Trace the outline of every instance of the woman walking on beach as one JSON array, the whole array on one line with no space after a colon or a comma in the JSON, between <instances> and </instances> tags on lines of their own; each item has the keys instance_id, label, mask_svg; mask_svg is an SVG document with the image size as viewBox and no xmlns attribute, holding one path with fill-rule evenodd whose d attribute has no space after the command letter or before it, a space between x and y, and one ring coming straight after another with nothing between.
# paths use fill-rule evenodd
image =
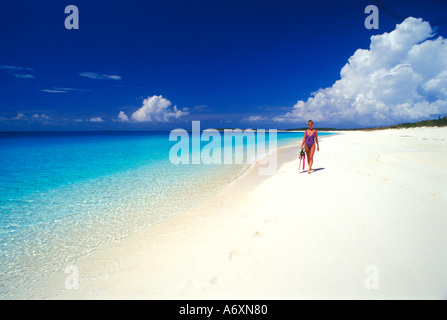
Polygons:
<instances>
[{"instance_id":1,"label":"woman walking on beach","mask_svg":"<svg viewBox=\"0 0 447 320\"><path fill-rule=\"evenodd\" d=\"M300 151L304 146L307 157L308 165L308 173L310 174L312 169L313 161L313 156L315 152L315 144L316 146L316 150L319 151L318 137L318 133L317 132L313 127L313 122L314 121L310 120L307 122L309 129L305 131L303 140L301 146Z\"/></svg>"}]
</instances>

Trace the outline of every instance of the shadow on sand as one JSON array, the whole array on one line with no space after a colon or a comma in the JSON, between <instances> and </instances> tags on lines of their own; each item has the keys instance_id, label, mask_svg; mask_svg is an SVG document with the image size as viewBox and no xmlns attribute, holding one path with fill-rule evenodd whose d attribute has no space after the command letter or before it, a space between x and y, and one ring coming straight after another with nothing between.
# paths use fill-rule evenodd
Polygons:
<instances>
[{"instance_id":1,"label":"shadow on sand","mask_svg":"<svg viewBox=\"0 0 447 320\"><path fill-rule=\"evenodd\" d=\"M317 169L312 169L310 173L312 173L326 169L324 168L315 168ZM309 172L306 170L303 171L301 171L300 174Z\"/></svg>"}]
</instances>

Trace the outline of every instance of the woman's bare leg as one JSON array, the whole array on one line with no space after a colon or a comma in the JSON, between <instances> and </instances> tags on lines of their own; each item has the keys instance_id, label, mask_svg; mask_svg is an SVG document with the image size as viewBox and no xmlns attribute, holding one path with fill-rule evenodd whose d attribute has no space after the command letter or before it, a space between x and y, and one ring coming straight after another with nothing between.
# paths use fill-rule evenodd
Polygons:
<instances>
[{"instance_id":1,"label":"woman's bare leg","mask_svg":"<svg viewBox=\"0 0 447 320\"><path fill-rule=\"evenodd\" d=\"M308 154L308 172L309 174L312 169L313 162L313 158L315 151L315 142L311 147L309 151L307 154ZM306 145L307 149L309 149L308 147L307 147Z\"/></svg>"},{"instance_id":2,"label":"woman's bare leg","mask_svg":"<svg viewBox=\"0 0 447 320\"><path fill-rule=\"evenodd\" d=\"M308 167L309 169L309 162L310 154L310 150L308 146L306 145L308 144L304 144L305 152L307 157Z\"/></svg>"}]
</instances>

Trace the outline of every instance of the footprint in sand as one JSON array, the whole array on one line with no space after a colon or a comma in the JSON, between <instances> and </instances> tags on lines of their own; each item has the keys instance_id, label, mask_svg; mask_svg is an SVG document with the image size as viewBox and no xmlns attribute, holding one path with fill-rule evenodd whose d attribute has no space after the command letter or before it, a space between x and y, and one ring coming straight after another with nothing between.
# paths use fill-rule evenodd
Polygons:
<instances>
[{"instance_id":1,"label":"footprint in sand","mask_svg":"<svg viewBox=\"0 0 447 320\"><path fill-rule=\"evenodd\" d=\"M195 290L199 289L206 290L220 283L220 276L216 275L215 275L210 278L206 279L200 279L187 280L183 285L183 289L186 290Z\"/></svg>"},{"instance_id":2,"label":"footprint in sand","mask_svg":"<svg viewBox=\"0 0 447 320\"><path fill-rule=\"evenodd\" d=\"M252 238L259 238L263 236L265 234L262 232L258 231L254 233L253 232Z\"/></svg>"},{"instance_id":3,"label":"footprint in sand","mask_svg":"<svg viewBox=\"0 0 447 320\"><path fill-rule=\"evenodd\" d=\"M245 218L251 215L253 213L249 211L244 211L241 215L240 217L243 218Z\"/></svg>"},{"instance_id":4,"label":"footprint in sand","mask_svg":"<svg viewBox=\"0 0 447 320\"><path fill-rule=\"evenodd\" d=\"M229 255L229 260L232 261L233 261L242 254L242 252L238 250L234 250L230 252Z\"/></svg>"},{"instance_id":5,"label":"footprint in sand","mask_svg":"<svg viewBox=\"0 0 447 320\"><path fill-rule=\"evenodd\" d=\"M217 275L216 275L212 277L208 282L209 285L212 286L216 285L220 283L220 277Z\"/></svg>"}]
</instances>

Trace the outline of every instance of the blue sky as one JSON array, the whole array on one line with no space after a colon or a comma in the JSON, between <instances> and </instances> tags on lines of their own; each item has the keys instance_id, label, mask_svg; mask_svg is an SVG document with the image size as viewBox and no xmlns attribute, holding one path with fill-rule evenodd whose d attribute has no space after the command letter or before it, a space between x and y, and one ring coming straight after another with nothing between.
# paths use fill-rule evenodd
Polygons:
<instances>
[{"instance_id":1,"label":"blue sky","mask_svg":"<svg viewBox=\"0 0 447 320\"><path fill-rule=\"evenodd\" d=\"M165 130L176 128L191 128L191 120L200 120L203 128L292 128L305 126L308 118L316 118L316 126L355 127L396 123L406 120L419 120L447 113L447 98L444 94L444 61L441 54L446 47L447 29L447 1L437 0L415 1L362 1L224 0L185 0L119 1L113 0L67 1L0 0L0 131L59 130ZM361 52L355 55L357 49L371 50L371 55L388 56L383 44L390 38L377 38L380 45L370 49L372 37L390 33L408 17L422 18L433 30L429 36L421 31L425 26L422 22L406 21L407 27L393 33L406 40L404 31L423 35L395 60L377 66L357 81L376 79L382 71L381 82L371 84L368 93L360 89L344 100L336 96L349 91L354 78L340 71L351 60L353 67ZM440 73L425 73L427 54L413 58L416 45L426 42L425 47L434 47L437 38L436 47L430 51L440 59ZM379 29L365 29L365 7L371 3L379 7ZM64 23L67 16L64 12L67 5L76 5L79 10L79 29L66 30ZM393 99L377 94L377 87L384 86L384 78L393 91ZM409 98L399 92L415 89L415 95ZM410 85L402 82L402 78L420 79ZM343 76L345 81L337 83Z\"/></svg>"}]
</instances>

